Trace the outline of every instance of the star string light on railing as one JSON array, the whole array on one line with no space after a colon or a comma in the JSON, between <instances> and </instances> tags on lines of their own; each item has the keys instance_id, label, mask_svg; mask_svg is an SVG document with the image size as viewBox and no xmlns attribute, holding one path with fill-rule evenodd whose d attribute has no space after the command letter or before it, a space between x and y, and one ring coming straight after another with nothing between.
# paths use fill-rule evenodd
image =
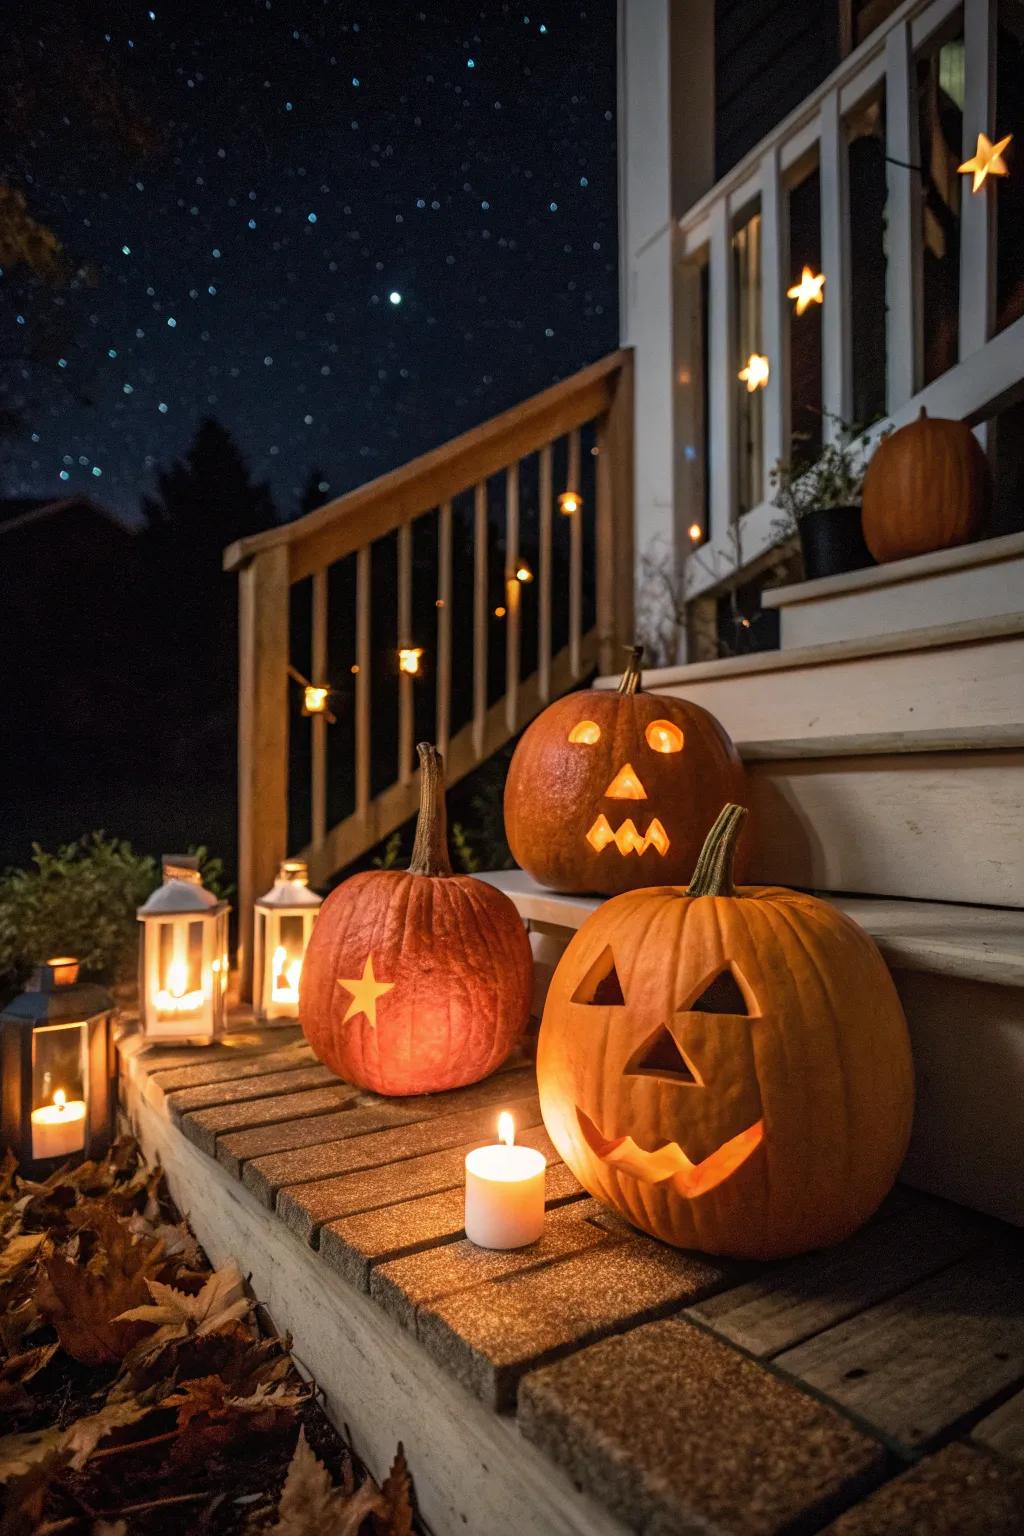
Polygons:
<instances>
[{"instance_id":1,"label":"star string light on railing","mask_svg":"<svg viewBox=\"0 0 1024 1536\"><path fill-rule=\"evenodd\" d=\"M1013 137L1011 133L993 143L984 132L979 132L977 136L975 154L958 166L958 173L973 176L971 191L975 194L982 190L988 177L1007 177L1009 173L1003 154Z\"/></svg>"}]
</instances>

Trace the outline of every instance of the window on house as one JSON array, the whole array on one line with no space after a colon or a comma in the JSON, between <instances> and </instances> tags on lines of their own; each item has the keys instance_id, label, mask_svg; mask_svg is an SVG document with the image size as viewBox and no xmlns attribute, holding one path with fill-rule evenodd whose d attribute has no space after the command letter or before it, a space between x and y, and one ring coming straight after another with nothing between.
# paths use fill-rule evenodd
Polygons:
<instances>
[{"instance_id":1,"label":"window on house","mask_svg":"<svg viewBox=\"0 0 1024 1536\"><path fill-rule=\"evenodd\" d=\"M822 403L822 305L812 302L798 315L795 301L787 300L787 311L790 393L789 408L791 461L816 458L820 452L823 436ZM798 282L805 267L813 274L821 272L821 210L819 170L816 159L802 168L788 190L788 263L785 274L787 290Z\"/></svg>"},{"instance_id":2,"label":"window on house","mask_svg":"<svg viewBox=\"0 0 1024 1536\"><path fill-rule=\"evenodd\" d=\"M1011 175L1000 179L989 195L996 199L996 224L997 236L995 330L1000 332L1024 314L1024 166L1021 162L1019 147L1024 141L1018 127L1020 105L1024 100L1024 0L1002 0L998 7L996 93L992 130L1000 137L1017 127L1018 136L1011 148L1019 152L1010 166Z\"/></svg>"},{"instance_id":3,"label":"window on house","mask_svg":"<svg viewBox=\"0 0 1024 1536\"><path fill-rule=\"evenodd\" d=\"M886 132L884 95L880 90L862 103L847 119L849 222L850 313L851 317L852 422L866 426L884 414L886 407L886 277L885 214L887 191L885 137Z\"/></svg>"}]
</instances>

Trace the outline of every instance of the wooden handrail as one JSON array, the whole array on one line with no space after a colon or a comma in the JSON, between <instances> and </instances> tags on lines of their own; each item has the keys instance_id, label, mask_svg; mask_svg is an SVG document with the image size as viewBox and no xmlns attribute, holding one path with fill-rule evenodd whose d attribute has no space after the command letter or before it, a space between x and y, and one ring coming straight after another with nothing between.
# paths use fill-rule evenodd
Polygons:
<instances>
[{"instance_id":1,"label":"wooden handrail","mask_svg":"<svg viewBox=\"0 0 1024 1536\"><path fill-rule=\"evenodd\" d=\"M611 405L616 377L631 355L622 349L458 437L294 521L232 543L223 554L224 570L236 570L269 547L288 546L290 579L293 584L388 533L414 517L437 506L575 428L603 414Z\"/></svg>"}]
</instances>

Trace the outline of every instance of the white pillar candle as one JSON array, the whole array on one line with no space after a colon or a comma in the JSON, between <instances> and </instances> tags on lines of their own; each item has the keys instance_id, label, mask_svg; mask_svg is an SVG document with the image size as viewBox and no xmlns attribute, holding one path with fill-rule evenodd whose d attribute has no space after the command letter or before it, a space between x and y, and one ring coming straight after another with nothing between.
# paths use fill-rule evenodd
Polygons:
<instances>
[{"instance_id":1,"label":"white pillar candle","mask_svg":"<svg viewBox=\"0 0 1024 1536\"><path fill-rule=\"evenodd\" d=\"M32 1157L37 1160L68 1156L84 1149L85 1135L86 1103L81 1100L67 1101L64 1092L59 1089L55 1092L53 1103L31 1112L32 1140Z\"/></svg>"},{"instance_id":2,"label":"white pillar candle","mask_svg":"<svg viewBox=\"0 0 1024 1536\"><path fill-rule=\"evenodd\" d=\"M499 1143L474 1149L466 1157L465 1229L467 1237L479 1246L491 1249L514 1249L536 1241L542 1236L544 1220L546 1159L539 1150L514 1144L514 1126L511 1115L504 1113L499 1118Z\"/></svg>"}]
</instances>

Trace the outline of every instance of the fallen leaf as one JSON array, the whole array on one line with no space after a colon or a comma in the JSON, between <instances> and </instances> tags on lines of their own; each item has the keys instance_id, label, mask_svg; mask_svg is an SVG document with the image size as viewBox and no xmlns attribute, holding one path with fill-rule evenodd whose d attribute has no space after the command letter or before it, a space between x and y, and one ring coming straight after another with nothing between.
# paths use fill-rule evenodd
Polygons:
<instances>
[{"instance_id":1,"label":"fallen leaf","mask_svg":"<svg viewBox=\"0 0 1024 1536\"><path fill-rule=\"evenodd\" d=\"M413 1522L413 1512L411 1500L411 1482L403 1446L399 1443L390 1471L381 1488L386 1514L374 1513L374 1530L381 1536L412 1536Z\"/></svg>"},{"instance_id":2,"label":"fallen leaf","mask_svg":"<svg viewBox=\"0 0 1024 1536\"><path fill-rule=\"evenodd\" d=\"M19 1434L10 1435L0 1439L0 1483L4 1483L12 1478L22 1476L34 1466L59 1448L64 1433L56 1425Z\"/></svg>"},{"instance_id":3,"label":"fallen leaf","mask_svg":"<svg viewBox=\"0 0 1024 1536\"><path fill-rule=\"evenodd\" d=\"M330 1474L309 1446L302 1427L281 1494L275 1525L269 1528L267 1536L346 1536L356 1536L367 1517L374 1513L386 1513L386 1508L380 1492L369 1477L351 1496L334 1486Z\"/></svg>"},{"instance_id":4,"label":"fallen leaf","mask_svg":"<svg viewBox=\"0 0 1024 1536\"><path fill-rule=\"evenodd\" d=\"M193 1334L202 1335L213 1333L245 1317L251 1311L252 1303L244 1294L245 1281L235 1260L231 1261L221 1269L214 1272L195 1296L148 1277L146 1283L153 1304L136 1306L120 1314L117 1321L152 1324L157 1330L150 1342L156 1344Z\"/></svg>"},{"instance_id":5,"label":"fallen leaf","mask_svg":"<svg viewBox=\"0 0 1024 1536\"><path fill-rule=\"evenodd\" d=\"M161 1265L163 1254L160 1243L134 1242L126 1225L112 1215L97 1225L99 1245L87 1264L70 1261L60 1252L50 1257L43 1267L38 1299L41 1311L54 1324L64 1350L81 1363L94 1366L120 1362L139 1336L139 1329L122 1315L144 1300L148 1276Z\"/></svg>"},{"instance_id":6,"label":"fallen leaf","mask_svg":"<svg viewBox=\"0 0 1024 1536\"><path fill-rule=\"evenodd\" d=\"M0 1285L6 1285L15 1279L21 1269L35 1260L47 1239L45 1232L19 1234L8 1239L0 1253Z\"/></svg>"},{"instance_id":7,"label":"fallen leaf","mask_svg":"<svg viewBox=\"0 0 1024 1536\"><path fill-rule=\"evenodd\" d=\"M70 1466L75 1470L81 1470L86 1464L99 1442L114 1431L136 1423L153 1411L153 1405L135 1400L107 1403L96 1413L76 1420L65 1433L63 1448L71 1454Z\"/></svg>"}]
</instances>

